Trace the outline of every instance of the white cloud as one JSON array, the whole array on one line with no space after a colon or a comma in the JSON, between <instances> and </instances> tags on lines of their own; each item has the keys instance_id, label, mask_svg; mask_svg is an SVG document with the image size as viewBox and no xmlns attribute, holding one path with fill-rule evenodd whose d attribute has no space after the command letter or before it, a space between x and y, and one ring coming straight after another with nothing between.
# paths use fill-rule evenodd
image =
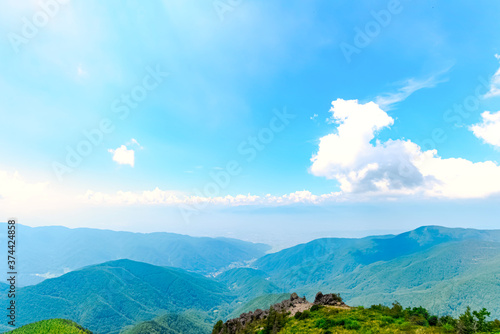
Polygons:
<instances>
[{"instance_id":1,"label":"white cloud","mask_svg":"<svg viewBox=\"0 0 500 334\"><path fill-rule=\"evenodd\" d=\"M139 144L139 143L136 139L132 138L129 143L125 144L128 146L135 145L141 149L142 151L143 147L143 146Z\"/></svg>"},{"instance_id":2,"label":"white cloud","mask_svg":"<svg viewBox=\"0 0 500 334\"><path fill-rule=\"evenodd\" d=\"M0 171L0 200L21 201L27 201L31 199L41 197L43 198L46 193L48 189L48 182L42 182L32 183L26 180L20 176L18 172L11 173L6 171Z\"/></svg>"},{"instance_id":3,"label":"white cloud","mask_svg":"<svg viewBox=\"0 0 500 334\"><path fill-rule=\"evenodd\" d=\"M395 104L404 100L412 94L417 91L421 89L434 87L438 84L446 81L446 79L440 79L439 76L449 70L449 68L444 70L423 80L419 80L412 78L407 80L404 86L394 93L390 93L381 95L375 98L375 102L378 106L384 110L388 110Z\"/></svg>"},{"instance_id":4,"label":"white cloud","mask_svg":"<svg viewBox=\"0 0 500 334\"><path fill-rule=\"evenodd\" d=\"M64 268L62 272L56 272L58 273L50 272L50 271L46 273L42 274L36 273L31 275L38 277L44 278L45 279L49 279L58 277L71 271L69 268Z\"/></svg>"},{"instance_id":5,"label":"white cloud","mask_svg":"<svg viewBox=\"0 0 500 334\"><path fill-rule=\"evenodd\" d=\"M490 89L484 96L484 98L488 98L498 96L500 95L500 68L499 68L492 77L490 81ZM496 54L495 53L495 57L499 60L500 60L500 55Z\"/></svg>"},{"instance_id":6,"label":"white cloud","mask_svg":"<svg viewBox=\"0 0 500 334\"><path fill-rule=\"evenodd\" d=\"M107 193L89 190L79 194L67 189L58 188L48 182L28 182L16 172L12 173L0 170L0 209L7 211L13 216L25 217L28 212L37 217L45 217L62 208L74 210L80 208L90 206L118 206L143 205L187 206L193 209L200 209L209 205L214 206L226 206L230 207L250 205L275 206L298 204L320 204L329 201L342 201L341 192L319 195L315 195L308 191L304 190L278 196L270 195L261 196L248 194L244 195L207 197L202 195L189 195L180 191L155 189L143 191L118 191L114 193Z\"/></svg>"},{"instance_id":7,"label":"white cloud","mask_svg":"<svg viewBox=\"0 0 500 334\"><path fill-rule=\"evenodd\" d=\"M108 153L109 151L113 155L112 159L119 164L122 164L129 165L134 168L135 158L135 154L134 150L130 149L126 149L128 148L124 145L121 145L120 147L114 150L112 149L108 149Z\"/></svg>"},{"instance_id":8,"label":"white cloud","mask_svg":"<svg viewBox=\"0 0 500 334\"><path fill-rule=\"evenodd\" d=\"M482 119L482 123L476 124L470 127L470 129L474 134L477 137L484 140L487 143L495 146L500 148L500 111L493 113L486 111L481 114Z\"/></svg>"},{"instance_id":9,"label":"white cloud","mask_svg":"<svg viewBox=\"0 0 500 334\"><path fill-rule=\"evenodd\" d=\"M439 157L436 150L424 151L416 144L408 140L389 140L383 143L379 141L372 143L376 136L377 132L392 125L394 120L375 103L360 104L357 100L346 101L339 99L332 102L332 119L338 124L337 131L321 138L317 154L312 157L310 171L314 175L338 180L343 193L392 195L397 194L419 194L435 197L458 198L479 198L500 192L500 166L491 161L476 163L463 159L444 159Z\"/></svg>"},{"instance_id":10,"label":"white cloud","mask_svg":"<svg viewBox=\"0 0 500 334\"><path fill-rule=\"evenodd\" d=\"M89 190L79 199L86 203L101 205L101 204L118 205L134 205L138 204L149 205L186 205L195 207L207 205L239 206L248 205L286 205L300 203L318 204L332 200L341 200L340 196L340 192L334 192L329 194L315 195L310 192L305 190L279 196L268 195L262 196L248 194L244 195L207 197L203 196L192 196L173 191L166 191L156 188L152 191L132 192L119 191L113 194L108 194Z\"/></svg>"},{"instance_id":11,"label":"white cloud","mask_svg":"<svg viewBox=\"0 0 500 334\"><path fill-rule=\"evenodd\" d=\"M72 198L71 191L63 192L58 186L46 181L42 182L30 180L20 175L17 171L13 172L0 170L0 211L7 213L12 216L22 218L32 212L52 212L63 207L67 209L72 207L71 202Z\"/></svg>"}]
</instances>

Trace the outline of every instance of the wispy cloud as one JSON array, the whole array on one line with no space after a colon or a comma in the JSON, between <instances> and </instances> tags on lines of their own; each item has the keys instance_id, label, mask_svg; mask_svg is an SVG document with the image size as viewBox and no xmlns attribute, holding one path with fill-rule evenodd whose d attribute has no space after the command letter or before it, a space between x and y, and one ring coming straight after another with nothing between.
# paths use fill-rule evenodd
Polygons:
<instances>
[{"instance_id":1,"label":"wispy cloud","mask_svg":"<svg viewBox=\"0 0 500 334\"><path fill-rule=\"evenodd\" d=\"M140 144L139 143L136 139L133 138L125 145L129 146L136 145L140 150L144 149L144 147Z\"/></svg>"},{"instance_id":2,"label":"wispy cloud","mask_svg":"<svg viewBox=\"0 0 500 334\"><path fill-rule=\"evenodd\" d=\"M446 69L425 79L420 79L410 78L404 82L404 86L397 90L396 92L383 94L376 97L374 102L380 106L384 110L390 110L396 104L406 99L412 94L417 91L426 88L430 88L434 87L440 83L448 81L446 80L448 79L440 77L445 73L448 72L451 67Z\"/></svg>"}]
</instances>

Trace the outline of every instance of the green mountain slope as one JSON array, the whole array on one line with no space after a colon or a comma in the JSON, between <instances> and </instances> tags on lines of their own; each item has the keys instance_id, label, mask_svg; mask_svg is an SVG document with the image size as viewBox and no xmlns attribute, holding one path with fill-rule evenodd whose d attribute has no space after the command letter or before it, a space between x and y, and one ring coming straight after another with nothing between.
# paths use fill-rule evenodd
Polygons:
<instances>
[{"instance_id":1,"label":"green mountain slope","mask_svg":"<svg viewBox=\"0 0 500 334\"><path fill-rule=\"evenodd\" d=\"M23 326L7 333L12 334L92 334L92 332L84 328L72 321L64 319L50 319L37 322Z\"/></svg>"},{"instance_id":2,"label":"green mountain slope","mask_svg":"<svg viewBox=\"0 0 500 334\"><path fill-rule=\"evenodd\" d=\"M224 284L236 295L242 300L249 300L259 296L279 292L279 288L269 280L269 275L262 271L249 268L236 268L227 271L217 276L216 280Z\"/></svg>"},{"instance_id":3,"label":"green mountain slope","mask_svg":"<svg viewBox=\"0 0 500 334\"><path fill-rule=\"evenodd\" d=\"M49 318L66 318L77 322L93 331L101 333L116 333L126 325L133 325L140 321L149 320L166 313L176 313L191 309L212 312L218 311L219 307L229 304L235 299L224 285L206 277L174 268L165 268L128 260L119 260L89 267L69 273L57 278L47 280L37 285L19 289L18 308L18 323L25 324Z\"/></svg>"},{"instance_id":4,"label":"green mountain slope","mask_svg":"<svg viewBox=\"0 0 500 334\"><path fill-rule=\"evenodd\" d=\"M211 326L198 314L194 314L187 312L182 314L167 314L156 318L152 320L143 322L125 329L119 333L121 334L196 334L211 333Z\"/></svg>"},{"instance_id":5,"label":"green mountain slope","mask_svg":"<svg viewBox=\"0 0 500 334\"><path fill-rule=\"evenodd\" d=\"M54 226L50 227L39 227L33 228L18 224L18 234L21 240L17 249L18 257L24 259L19 262L19 284L24 286L38 283L47 278L51 278L76 269L91 265L124 258L156 265L175 267L203 274L207 274L218 271L234 263L248 261L262 256L270 247L263 244L256 244L234 239L222 238L193 237L170 233L137 233L81 228L72 229ZM0 240L6 240L6 231L5 224L0 224ZM5 263L1 263L0 268L4 268Z\"/></svg>"},{"instance_id":6,"label":"green mountain slope","mask_svg":"<svg viewBox=\"0 0 500 334\"><path fill-rule=\"evenodd\" d=\"M303 285L319 281L328 276L340 275L351 272L359 266L365 266L380 261L389 261L400 257L417 253L441 244L457 241L474 240L483 241L500 242L500 231L484 231L468 229L452 229L435 226L427 226L395 236L378 236L359 239L336 238L320 239L316 240L264 256L256 261L255 267L277 278L284 279L290 285L288 289L298 285Z\"/></svg>"},{"instance_id":7,"label":"green mountain slope","mask_svg":"<svg viewBox=\"0 0 500 334\"><path fill-rule=\"evenodd\" d=\"M465 229L450 229L432 226L422 228L396 236L371 237L360 239L322 239L264 256L256 262L256 266L269 274L272 282L284 291L294 290L311 298L317 290L332 290L339 291L348 303L354 305L369 305L380 302L390 303L396 300L409 305L420 304L439 314L457 314L464 311L467 305L475 307L481 305L487 306L495 317L500 317L500 306L483 300L484 296L491 296L491 301L500 299L499 279L500 275L500 236L499 231L481 231Z\"/></svg>"},{"instance_id":8,"label":"green mountain slope","mask_svg":"<svg viewBox=\"0 0 500 334\"><path fill-rule=\"evenodd\" d=\"M500 244L488 242L470 242L466 241L438 247L427 252L415 256L375 265L365 270L355 277L353 275L346 279L359 284L344 294L353 304L367 305L376 301L387 303L395 299L408 305L423 304L433 312L439 314L450 314L455 316L464 311L467 306L477 307L481 305L491 311L494 317L500 317L500 307L497 301L500 296Z\"/></svg>"}]
</instances>

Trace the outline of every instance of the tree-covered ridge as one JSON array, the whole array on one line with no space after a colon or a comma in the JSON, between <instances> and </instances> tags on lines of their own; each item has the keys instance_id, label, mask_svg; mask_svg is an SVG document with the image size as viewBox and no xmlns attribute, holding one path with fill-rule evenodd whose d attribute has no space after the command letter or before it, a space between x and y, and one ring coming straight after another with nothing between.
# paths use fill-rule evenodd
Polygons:
<instances>
[{"instance_id":1,"label":"tree-covered ridge","mask_svg":"<svg viewBox=\"0 0 500 334\"><path fill-rule=\"evenodd\" d=\"M378 303L389 304L396 299L405 305L412 306L422 305L438 315L450 314L456 317L465 311L466 304L475 308L486 307L494 317L500 317L500 306L496 301L500 296L500 231L490 231L466 229L452 229L435 226L425 226L409 232L394 236L375 236L358 239L332 238L319 239L265 256L256 261L255 267L267 273L272 283L278 287L279 291L294 291L311 299L318 290L335 290L342 294L348 304L369 306Z\"/></svg>"},{"instance_id":2,"label":"tree-covered ridge","mask_svg":"<svg viewBox=\"0 0 500 334\"><path fill-rule=\"evenodd\" d=\"M47 280L37 285L20 288L18 304L18 323L22 325L46 319L63 318L72 320L98 333L119 333L123 327L152 319L167 313L180 313L192 309L208 312L212 312L232 302L234 298L222 284L204 276L175 268L161 267L129 260L118 260L84 268L80 270L71 272L57 278Z\"/></svg>"},{"instance_id":3,"label":"tree-covered ridge","mask_svg":"<svg viewBox=\"0 0 500 334\"><path fill-rule=\"evenodd\" d=\"M26 325L16 329L12 331L6 332L9 334L75 334L92 334L92 332L86 329L74 322L69 320L63 319L51 319L47 320L44 320Z\"/></svg>"},{"instance_id":4,"label":"tree-covered ridge","mask_svg":"<svg viewBox=\"0 0 500 334\"><path fill-rule=\"evenodd\" d=\"M397 302L390 307L382 305L374 305L369 308L359 307L352 308L339 306L322 305L315 302L309 309L303 311L285 310L277 310L272 307L262 316L253 317L251 321L237 321L240 319L233 319L226 322L218 321L213 329L212 334L305 334L362 333L366 334L401 333L456 333L461 334L484 333L500 333L500 320L489 321L490 313L484 308L480 310L473 311L469 308L457 318L446 316L439 317L431 314L423 307L404 308ZM255 314L261 314L258 309Z\"/></svg>"},{"instance_id":5,"label":"tree-covered ridge","mask_svg":"<svg viewBox=\"0 0 500 334\"><path fill-rule=\"evenodd\" d=\"M124 328L119 334L196 334L209 333L211 327L200 315L187 312L181 314L168 314L161 316L149 321L142 322L134 326L128 328Z\"/></svg>"}]
</instances>

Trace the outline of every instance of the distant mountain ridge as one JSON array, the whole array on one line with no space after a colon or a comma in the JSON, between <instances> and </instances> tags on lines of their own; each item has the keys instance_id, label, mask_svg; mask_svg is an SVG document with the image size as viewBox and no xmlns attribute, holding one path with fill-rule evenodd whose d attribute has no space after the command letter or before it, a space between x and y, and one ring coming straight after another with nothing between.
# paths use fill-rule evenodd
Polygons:
<instances>
[{"instance_id":1,"label":"distant mountain ridge","mask_svg":"<svg viewBox=\"0 0 500 334\"><path fill-rule=\"evenodd\" d=\"M38 283L47 278L55 277L70 271L90 265L121 259L129 259L160 266L167 266L180 268L205 275L223 270L233 264L237 263L241 265L248 261L261 257L271 248L267 245L251 243L235 239L225 238L193 237L179 234L159 232L153 233L138 233L82 228L72 229L58 226L38 227L30 227L18 224L18 244L17 251L19 258L19 284L24 286ZM0 227L0 240L6 240L6 228L4 222ZM1 262L0 269L6 265Z\"/></svg>"}]
</instances>

